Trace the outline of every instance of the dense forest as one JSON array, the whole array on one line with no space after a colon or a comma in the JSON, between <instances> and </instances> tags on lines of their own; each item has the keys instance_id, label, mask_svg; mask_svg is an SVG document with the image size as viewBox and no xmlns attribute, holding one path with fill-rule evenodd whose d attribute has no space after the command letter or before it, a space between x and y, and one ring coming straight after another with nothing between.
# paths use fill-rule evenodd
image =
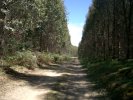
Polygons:
<instances>
[{"instance_id":1,"label":"dense forest","mask_svg":"<svg viewBox=\"0 0 133 100\"><path fill-rule=\"evenodd\" d=\"M87 59L91 61L92 60L98 60L117 59L132 59L133 57L133 34L133 1L131 0L93 0L93 6L91 6L87 19L86 23L84 27L83 36L79 49L79 56Z\"/></svg>"},{"instance_id":2,"label":"dense forest","mask_svg":"<svg viewBox=\"0 0 133 100\"><path fill-rule=\"evenodd\" d=\"M39 85L44 90L47 88L44 86L44 82L48 88L55 92L60 93L66 96L64 100L67 98L75 100L89 100L90 98L99 100L97 98L92 96L102 94L104 99L102 100L109 100L106 97L112 100L133 100L133 0L92 0L92 4L87 14L86 21L83 28L83 36L78 48L71 44L71 39L68 28L67 20L67 13L66 9L64 5L64 0L0 0L0 81L1 83L4 79L3 77L9 78L9 80L16 78L20 80L26 81L30 83L26 86L32 85L29 87L35 85L37 89ZM92 90L96 91L95 90L99 92L93 93ZM5 85L0 83L2 88ZM89 82L86 81L88 77L89 78ZM82 69L82 65L86 70ZM76 57L78 55L79 59ZM84 72L86 71L88 75ZM6 74L8 76L3 76ZM82 98L85 96L85 99ZM89 94L85 93L88 92Z\"/></svg>"},{"instance_id":3,"label":"dense forest","mask_svg":"<svg viewBox=\"0 0 133 100\"><path fill-rule=\"evenodd\" d=\"M64 2L61 0L0 0L0 50L0 56L4 55L11 54L17 51L28 50L37 51L41 51L54 53L63 54L69 54L72 52L71 49L75 48L71 45L69 33L67 25L67 14L64 6Z\"/></svg>"},{"instance_id":4,"label":"dense forest","mask_svg":"<svg viewBox=\"0 0 133 100\"><path fill-rule=\"evenodd\" d=\"M132 89L133 81L133 65L132 61L133 57L133 0L93 0L93 5L88 9L90 9L87 16L86 22L84 26L83 35L82 40L79 47L79 57L82 64L89 69L91 76L96 79L95 82L99 84L101 88L106 88L113 100L119 99L120 100L124 99L125 100L131 100L132 97L133 99L133 87Z\"/></svg>"}]
</instances>

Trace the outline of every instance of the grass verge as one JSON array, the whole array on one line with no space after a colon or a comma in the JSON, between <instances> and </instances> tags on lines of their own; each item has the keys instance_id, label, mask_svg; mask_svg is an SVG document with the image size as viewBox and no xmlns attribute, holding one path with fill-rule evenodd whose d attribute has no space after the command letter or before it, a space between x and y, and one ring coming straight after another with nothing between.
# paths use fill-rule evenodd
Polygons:
<instances>
[{"instance_id":1,"label":"grass verge","mask_svg":"<svg viewBox=\"0 0 133 100\"><path fill-rule=\"evenodd\" d=\"M88 73L89 78L96 84L96 89L100 90L101 91L107 91L109 97L113 100L129 100L133 99L133 60L122 61L112 60L113 61L108 61L96 63L92 63L87 65Z\"/></svg>"}]
</instances>

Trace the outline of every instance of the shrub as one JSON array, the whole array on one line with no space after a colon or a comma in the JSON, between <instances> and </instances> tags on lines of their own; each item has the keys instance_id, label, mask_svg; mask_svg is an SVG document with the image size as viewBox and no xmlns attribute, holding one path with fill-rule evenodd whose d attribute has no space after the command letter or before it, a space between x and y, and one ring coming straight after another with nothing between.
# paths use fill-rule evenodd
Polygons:
<instances>
[{"instance_id":1,"label":"shrub","mask_svg":"<svg viewBox=\"0 0 133 100\"><path fill-rule=\"evenodd\" d=\"M40 63L48 64L53 63L62 63L64 61L69 61L70 59L70 57L69 56L56 54L43 52L38 52L36 53L39 64Z\"/></svg>"},{"instance_id":2,"label":"shrub","mask_svg":"<svg viewBox=\"0 0 133 100\"><path fill-rule=\"evenodd\" d=\"M2 66L9 65L6 60L0 59L0 66Z\"/></svg>"},{"instance_id":3,"label":"shrub","mask_svg":"<svg viewBox=\"0 0 133 100\"><path fill-rule=\"evenodd\" d=\"M41 63L45 64L49 64L53 62L54 62L54 56L53 58L52 54L43 52L37 52L36 54L38 62Z\"/></svg>"},{"instance_id":4,"label":"shrub","mask_svg":"<svg viewBox=\"0 0 133 100\"><path fill-rule=\"evenodd\" d=\"M100 90L100 91L104 89L106 89L106 90L108 94L112 99L113 100L119 99L120 100L130 100L128 99L133 98L133 66L132 68L133 64L133 60L123 62L115 60L111 60L113 61L108 61L93 63L88 63L88 66L84 66L88 69L88 75L91 80L96 83L96 88Z\"/></svg>"},{"instance_id":5,"label":"shrub","mask_svg":"<svg viewBox=\"0 0 133 100\"><path fill-rule=\"evenodd\" d=\"M24 66L30 68L38 67L37 66L37 58L35 54L33 52L29 51L25 51L21 52L16 52L14 56L10 56L5 59L12 65L19 65Z\"/></svg>"},{"instance_id":6,"label":"shrub","mask_svg":"<svg viewBox=\"0 0 133 100\"><path fill-rule=\"evenodd\" d=\"M60 63L62 62L70 59L71 58L65 55L62 56L62 55L50 53L42 52L34 52L28 51L24 51L22 52L16 52L15 55L11 56L9 56L5 57L5 61L9 63L9 65L18 65L23 66L29 68L33 68L37 67L38 64L47 64L56 63Z\"/></svg>"}]
</instances>

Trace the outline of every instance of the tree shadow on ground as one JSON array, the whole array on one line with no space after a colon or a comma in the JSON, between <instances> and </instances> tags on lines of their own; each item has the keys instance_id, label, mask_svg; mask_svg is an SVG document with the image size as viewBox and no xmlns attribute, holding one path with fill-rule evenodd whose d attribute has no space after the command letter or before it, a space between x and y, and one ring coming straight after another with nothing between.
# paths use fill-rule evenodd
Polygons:
<instances>
[{"instance_id":1,"label":"tree shadow on ground","mask_svg":"<svg viewBox=\"0 0 133 100\"><path fill-rule=\"evenodd\" d=\"M49 70L53 70L59 73L70 73L74 74L86 72L88 70L81 68L81 65L69 64L64 64L66 65L62 64L64 65L58 65L52 66L54 65L50 66L42 65L40 63L39 67L40 69Z\"/></svg>"},{"instance_id":2,"label":"tree shadow on ground","mask_svg":"<svg viewBox=\"0 0 133 100\"><path fill-rule=\"evenodd\" d=\"M6 74L7 74L12 78L18 80L23 80L27 82L28 82L29 85L36 88L37 89L43 89L48 88L53 91L55 92L50 92L46 94L39 95L40 100L108 100L102 95L98 95L94 92L93 87L95 85L90 82L87 82L86 74L84 74L85 69L80 68L80 66L68 65L61 65L59 66L51 66L43 67L44 70L53 70L58 73L62 73L62 75L60 76L53 76L55 77L50 76L38 75L30 74L20 73L10 68L6 69L5 70Z\"/></svg>"}]
</instances>

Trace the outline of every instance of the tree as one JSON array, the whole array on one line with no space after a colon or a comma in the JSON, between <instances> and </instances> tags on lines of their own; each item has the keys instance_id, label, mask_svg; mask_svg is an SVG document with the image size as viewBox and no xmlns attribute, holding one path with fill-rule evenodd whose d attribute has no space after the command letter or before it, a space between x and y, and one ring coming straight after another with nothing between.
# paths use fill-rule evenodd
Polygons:
<instances>
[{"instance_id":1,"label":"tree","mask_svg":"<svg viewBox=\"0 0 133 100\"><path fill-rule=\"evenodd\" d=\"M118 60L127 59L132 59L133 57L133 47L132 43L133 35L132 36L133 31L132 29L133 23L132 18L133 20L133 1L131 0L93 0L93 5L92 5L88 14L86 22L84 26L84 28L82 40L79 47L79 58L82 60L86 62L97 61L101 61L111 59L120 59Z\"/></svg>"},{"instance_id":2,"label":"tree","mask_svg":"<svg viewBox=\"0 0 133 100\"><path fill-rule=\"evenodd\" d=\"M70 38L67 25L66 11L64 6L64 2L61 0L1 0L0 3L0 8L2 9L0 12L0 17L1 21L0 26L1 33L0 38L0 43L1 51L3 51L7 54L14 53L15 51L26 50L28 49L33 50L49 52L58 53L62 53L66 52L69 53L71 45Z\"/></svg>"}]
</instances>

